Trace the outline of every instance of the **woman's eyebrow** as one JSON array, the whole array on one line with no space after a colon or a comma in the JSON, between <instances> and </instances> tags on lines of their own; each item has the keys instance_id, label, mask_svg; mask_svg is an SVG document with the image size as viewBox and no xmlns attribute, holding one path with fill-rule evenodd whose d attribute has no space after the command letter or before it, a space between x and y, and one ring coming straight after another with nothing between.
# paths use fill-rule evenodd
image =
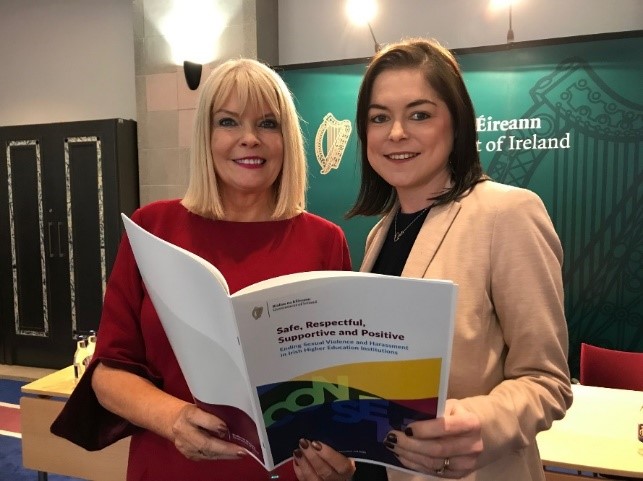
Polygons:
<instances>
[{"instance_id":1,"label":"woman's eyebrow","mask_svg":"<svg viewBox=\"0 0 643 481\"><path fill-rule=\"evenodd\" d=\"M407 104L405 108L411 108L426 104L429 104L437 106L437 104L435 101L428 99L417 99ZM390 110L389 108L381 104L373 103L368 106L368 109L373 109Z\"/></svg>"},{"instance_id":2,"label":"woman's eyebrow","mask_svg":"<svg viewBox=\"0 0 643 481\"><path fill-rule=\"evenodd\" d=\"M220 109L212 113L215 115L222 113L235 116L239 116L240 115L236 112L225 109Z\"/></svg>"},{"instance_id":3,"label":"woman's eyebrow","mask_svg":"<svg viewBox=\"0 0 643 481\"><path fill-rule=\"evenodd\" d=\"M407 103L407 108L411 108L416 107L420 105L427 104L436 105L437 107L437 103L429 99L418 99L414 101L413 101L408 104Z\"/></svg>"}]
</instances>

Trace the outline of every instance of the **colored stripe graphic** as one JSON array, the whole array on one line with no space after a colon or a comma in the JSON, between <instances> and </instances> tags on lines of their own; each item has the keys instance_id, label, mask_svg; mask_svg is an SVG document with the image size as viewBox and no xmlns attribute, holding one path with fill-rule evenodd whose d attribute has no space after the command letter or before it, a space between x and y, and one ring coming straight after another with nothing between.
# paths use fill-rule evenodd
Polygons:
<instances>
[{"instance_id":1,"label":"colored stripe graphic","mask_svg":"<svg viewBox=\"0 0 643 481\"><path fill-rule=\"evenodd\" d=\"M407 400L433 398L438 396L440 383L441 358L430 359L410 360L403 361L367 362L337 366L315 371L296 377L292 381L308 381L323 382L334 384L346 385L353 389L369 393L373 396L384 399L390 399Z\"/></svg>"}]
</instances>

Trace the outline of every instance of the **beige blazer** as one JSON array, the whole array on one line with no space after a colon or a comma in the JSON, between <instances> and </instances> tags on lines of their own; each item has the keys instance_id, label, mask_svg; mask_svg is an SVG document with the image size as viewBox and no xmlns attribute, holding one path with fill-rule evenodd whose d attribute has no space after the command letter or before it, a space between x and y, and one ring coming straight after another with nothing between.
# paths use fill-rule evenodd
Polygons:
<instances>
[{"instance_id":1,"label":"beige blazer","mask_svg":"<svg viewBox=\"0 0 643 481\"><path fill-rule=\"evenodd\" d=\"M477 471L463 479L481 481L518 481L545 480L535 438L537 433L550 427L554 420L562 418L573 400L567 363L568 336L563 307L562 266L562 248L544 205L537 195L527 190L487 181L477 185L470 194L459 201L431 209L420 231L403 270L402 277L450 279L459 285L454 340L448 390L448 397L459 399L481 419L484 447ZM361 271L370 271L378 255L397 208L374 226L368 237ZM397 481L425 480L435 478L389 472L389 479Z\"/></svg>"}]
</instances>

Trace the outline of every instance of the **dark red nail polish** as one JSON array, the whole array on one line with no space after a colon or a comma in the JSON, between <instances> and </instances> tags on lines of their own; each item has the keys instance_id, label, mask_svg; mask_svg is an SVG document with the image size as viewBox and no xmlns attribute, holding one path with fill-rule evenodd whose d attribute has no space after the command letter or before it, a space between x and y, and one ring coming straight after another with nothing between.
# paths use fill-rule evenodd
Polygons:
<instances>
[{"instance_id":1,"label":"dark red nail polish","mask_svg":"<svg viewBox=\"0 0 643 481\"><path fill-rule=\"evenodd\" d=\"M386 441L392 444L396 444L397 442L397 436L393 433L388 433L386 437Z\"/></svg>"},{"instance_id":2,"label":"dark red nail polish","mask_svg":"<svg viewBox=\"0 0 643 481\"><path fill-rule=\"evenodd\" d=\"M302 449L306 449L310 446L309 441L303 438L299 440L299 445Z\"/></svg>"},{"instance_id":3,"label":"dark red nail polish","mask_svg":"<svg viewBox=\"0 0 643 481\"><path fill-rule=\"evenodd\" d=\"M299 449L295 449L293 452L293 456L296 458L301 458L303 455L302 451Z\"/></svg>"},{"instance_id":4,"label":"dark red nail polish","mask_svg":"<svg viewBox=\"0 0 643 481\"><path fill-rule=\"evenodd\" d=\"M313 441L312 440L311 445L315 450L320 451L322 450L322 445L317 441Z\"/></svg>"},{"instance_id":5,"label":"dark red nail polish","mask_svg":"<svg viewBox=\"0 0 643 481\"><path fill-rule=\"evenodd\" d=\"M413 432L411 427L407 427L404 431L404 432L407 436L411 437L413 436Z\"/></svg>"}]
</instances>

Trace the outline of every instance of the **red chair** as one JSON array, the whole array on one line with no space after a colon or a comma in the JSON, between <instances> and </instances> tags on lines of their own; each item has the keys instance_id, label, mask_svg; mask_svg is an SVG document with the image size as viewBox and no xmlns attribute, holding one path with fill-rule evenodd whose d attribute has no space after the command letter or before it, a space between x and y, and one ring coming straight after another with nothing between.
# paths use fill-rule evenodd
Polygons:
<instances>
[{"instance_id":1,"label":"red chair","mask_svg":"<svg viewBox=\"0 0 643 481\"><path fill-rule=\"evenodd\" d=\"M584 343L581 343L580 364L580 384L584 385L632 390L643 391L643 352L630 352L604 348Z\"/></svg>"}]
</instances>

